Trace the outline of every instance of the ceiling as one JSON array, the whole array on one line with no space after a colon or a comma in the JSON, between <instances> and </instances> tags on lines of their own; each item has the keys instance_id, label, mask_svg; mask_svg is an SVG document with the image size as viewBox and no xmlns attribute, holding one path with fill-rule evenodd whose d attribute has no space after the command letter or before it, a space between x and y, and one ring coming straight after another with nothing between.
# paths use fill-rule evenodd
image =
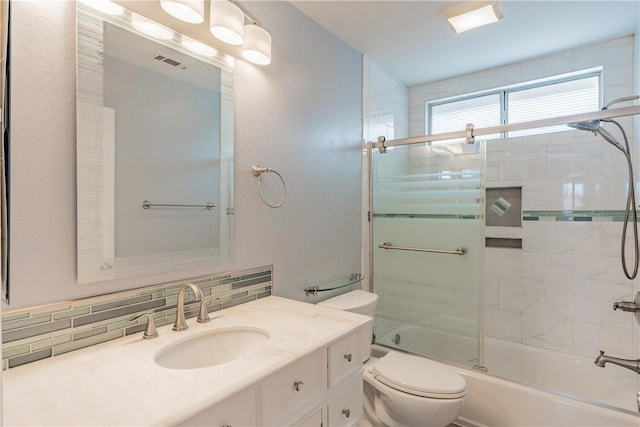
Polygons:
<instances>
[{"instance_id":1,"label":"ceiling","mask_svg":"<svg viewBox=\"0 0 640 427\"><path fill-rule=\"evenodd\" d=\"M611 0L603 1L581 0L509 0L497 1L505 17L497 23L455 35L441 15L442 10L463 2L459 1L345 1L312 1L290 1L294 6L359 51L365 54L406 85L410 86L521 61L575 47L634 34L640 26L640 0Z\"/></svg>"}]
</instances>

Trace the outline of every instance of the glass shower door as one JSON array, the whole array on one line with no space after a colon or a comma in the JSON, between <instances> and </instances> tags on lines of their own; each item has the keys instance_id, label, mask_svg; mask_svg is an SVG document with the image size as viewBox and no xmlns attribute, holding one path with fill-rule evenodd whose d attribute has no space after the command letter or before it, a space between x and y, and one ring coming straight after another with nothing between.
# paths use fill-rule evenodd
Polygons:
<instances>
[{"instance_id":1,"label":"glass shower door","mask_svg":"<svg viewBox=\"0 0 640 427\"><path fill-rule=\"evenodd\" d=\"M388 149L386 153L373 152L371 182L373 186L372 241L373 287L379 298L375 322L376 342L389 346L469 366L481 364L479 359L481 342L480 304L484 240L484 143L477 142L473 145L463 144L398 146Z\"/></svg>"}]
</instances>

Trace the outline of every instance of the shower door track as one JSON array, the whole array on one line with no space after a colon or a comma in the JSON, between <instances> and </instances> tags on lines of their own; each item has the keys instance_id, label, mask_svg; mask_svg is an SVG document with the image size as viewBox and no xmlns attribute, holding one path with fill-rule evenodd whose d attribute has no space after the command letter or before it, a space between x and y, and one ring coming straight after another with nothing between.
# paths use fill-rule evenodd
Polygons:
<instances>
[{"instance_id":1,"label":"shower door track","mask_svg":"<svg viewBox=\"0 0 640 427\"><path fill-rule=\"evenodd\" d=\"M603 120L621 117L631 116L640 114L640 106L629 106L620 108L601 110L596 112L557 117L524 122L481 128L472 130L473 137L485 135L500 134L505 132L531 129L595 120ZM470 135L468 130L461 131L397 139L380 142L369 142L370 148L382 148L386 147L407 145L452 139L466 138Z\"/></svg>"}]
</instances>

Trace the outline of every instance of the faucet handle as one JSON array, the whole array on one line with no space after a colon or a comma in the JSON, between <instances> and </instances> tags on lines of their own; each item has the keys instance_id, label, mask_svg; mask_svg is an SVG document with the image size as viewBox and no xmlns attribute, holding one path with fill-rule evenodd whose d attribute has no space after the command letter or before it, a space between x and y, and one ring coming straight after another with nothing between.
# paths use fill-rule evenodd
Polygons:
<instances>
[{"instance_id":1,"label":"faucet handle","mask_svg":"<svg viewBox=\"0 0 640 427\"><path fill-rule=\"evenodd\" d=\"M151 313L144 313L131 319L131 321L137 320L143 317L147 317L147 322L146 327L143 333L143 339L150 339L155 338L159 336L155 324L155 319Z\"/></svg>"},{"instance_id":2,"label":"faucet handle","mask_svg":"<svg viewBox=\"0 0 640 427\"><path fill-rule=\"evenodd\" d=\"M208 313L207 307L209 304L211 300L207 299L203 299L200 305L199 313L197 318L197 322L200 323L206 323L210 321L211 320Z\"/></svg>"}]
</instances>

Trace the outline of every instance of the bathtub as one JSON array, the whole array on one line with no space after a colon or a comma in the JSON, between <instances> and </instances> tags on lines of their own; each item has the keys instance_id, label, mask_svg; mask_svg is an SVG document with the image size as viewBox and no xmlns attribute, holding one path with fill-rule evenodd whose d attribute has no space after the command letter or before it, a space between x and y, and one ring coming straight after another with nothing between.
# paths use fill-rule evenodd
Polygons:
<instances>
[{"instance_id":1,"label":"bathtub","mask_svg":"<svg viewBox=\"0 0 640 427\"><path fill-rule=\"evenodd\" d=\"M637 413L636 401L639 376L628 370L610 365L605 368L599 368L593 365L593 360L563 353L487 338L485 342L485 365L488 369L488 373L454 364L448 365L464 376L468 387L464 408L456 424L465 427L534 426L543 427L577 426L640 427L640 418ZM399 334L401 346L405 349L411 348L420 353L427 353L426 346L439 348L437 358L453 360L442 356L451 350L443 350L443 333L407 325L401 325L376 340L373 353L381 354L396 346L393 342ZM475 339L448 335L446 343L455 342L454 348L467 354L477 343ZM518 382L500 378L516 378Z\"/></svg>"}]
</instances>

